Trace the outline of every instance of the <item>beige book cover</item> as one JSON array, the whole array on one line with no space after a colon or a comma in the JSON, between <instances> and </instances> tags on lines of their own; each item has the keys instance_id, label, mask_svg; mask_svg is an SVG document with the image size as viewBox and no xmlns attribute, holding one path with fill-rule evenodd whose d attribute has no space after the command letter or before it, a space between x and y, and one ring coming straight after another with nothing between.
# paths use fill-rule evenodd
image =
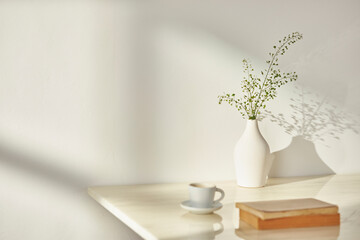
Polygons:
<instances>
[{"instance_id":1,"label":"beige book cover","mask_svg":"<svg viewBox=\"0 0 360 240\"><path fill-rule=\"evenodd\" d=\"M288 217L308 215L329 215L338 213L338 206L333 204L332 204L312 198L304 198L302 199L274 200L270 201L244 202L237 202L236 207L240 209L250 213L258 217L263 220L279 218Z\"/></svg>"}]
</instances>

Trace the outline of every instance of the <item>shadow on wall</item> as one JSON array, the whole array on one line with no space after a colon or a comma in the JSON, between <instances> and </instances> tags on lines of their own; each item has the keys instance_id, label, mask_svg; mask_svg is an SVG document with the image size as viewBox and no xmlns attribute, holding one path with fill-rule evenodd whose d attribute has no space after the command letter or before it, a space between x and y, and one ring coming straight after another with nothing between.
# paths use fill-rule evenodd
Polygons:
<instances>
[{"instance_id":1,"label":"shadow on wall","mask_svg":"<svg viewBox=\"0 0 360 240\"><path fill-rule=\"evenodd\" d=\"M293 136L292 140L289 146L282 150L272 153L275 157L272 168L269 174L270 177L277 177L304 176L334 174L335 172L328 166L324 162L318 154L315 148L315 143L321 143L326 145L326 139L331 138L339 140L341 136L347 129L357 134L359 133L358 128L359 124L354 116L346 113L328 101L327 97L322 97L300 87L296 87L296 91L293 98L291 98L291 117L286 117L281 113L276 115L270 112L266 112L270 120L286 130L284 131Z\"/></svg>"},{"instance_id":2,"label":"shadow on wall","mask_svg":"<svg viewBox=\"0 0 360 240\"><path fill-rule=\"evenodd\" d=\"M49 162L40 157L31 156L28 154L10 147L0 141L0 165L5 164L14 168L25 171L37 176L41 177L47 181L51 181L55 184L59 184L69 188L76 191L83 190L87 187L89 180L84 176L79 176L74 173L69 172L69 169L63 169L58 166L54 166L45 162ZM53 161L57 161L57 159Z\"/></svg>"}]
</instances>

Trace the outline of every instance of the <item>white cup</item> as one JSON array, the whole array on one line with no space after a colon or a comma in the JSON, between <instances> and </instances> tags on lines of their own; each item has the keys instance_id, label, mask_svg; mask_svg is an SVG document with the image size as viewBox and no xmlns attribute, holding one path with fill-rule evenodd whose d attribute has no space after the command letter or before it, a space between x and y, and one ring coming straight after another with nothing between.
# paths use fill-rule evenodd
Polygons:
<instances>
[{"instance_id":1,"label":"white cup","mask_svg":"<svg viewBox=\"0 0 360 240\"><path fill-rule=\"evenodd\" d=\"M191 183L189 186L189 199L194 207L203 208L209 208L219 202L224 198L225 194L223 190L219 188L217 188L214 184L200 183ZM222 195L216 200L214 200L215 194L215 192L218 192Z\"/></svg>"}]
</instances>

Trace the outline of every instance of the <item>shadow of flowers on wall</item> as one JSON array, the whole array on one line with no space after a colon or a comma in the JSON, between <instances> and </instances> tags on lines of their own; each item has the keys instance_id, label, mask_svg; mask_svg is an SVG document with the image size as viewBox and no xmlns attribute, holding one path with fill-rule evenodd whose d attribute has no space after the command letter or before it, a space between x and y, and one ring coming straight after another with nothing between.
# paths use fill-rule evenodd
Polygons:
<instances>
[{"instance_id":1,"label":"shadow of flowers on wall","mask_svg":"<svg viewBox=\"0 0 360 240\"><path fill-rule=\"evenodd\" d=\"M335 174L333 170L325 164L316 151L314 143L319 143L326 144L326 139L335 139L339 140L341 135L346 131L351 131L358 134L359 123L356 117L342 110L331 103L327 97L322 97L319 95L300 87L296 87L295 95L290 99L291 115L287 116L282 113L277 114L267 111L266 116L271 122L275 123L284 129L289 135L293 136L291 143L288 147L273 154L275 158L269 176L276 177L284 177L297 176Z\"/></svg>"}]
</instances>

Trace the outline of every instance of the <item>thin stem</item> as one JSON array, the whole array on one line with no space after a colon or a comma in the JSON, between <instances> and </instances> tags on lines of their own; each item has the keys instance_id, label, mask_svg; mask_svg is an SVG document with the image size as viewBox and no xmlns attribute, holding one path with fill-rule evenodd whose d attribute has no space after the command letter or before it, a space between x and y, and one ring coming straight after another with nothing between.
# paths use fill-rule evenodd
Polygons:
<instances>
[{"instance_id":1,"label":"thin stem","mask_svg":"<svg viewBox=\"0 0 360 240\"><path fill-rule=\"evenodd\" d=\"M241 102L233 98L233 100L235 103L236 104L241 108L242 108L248 117L250 117L247 111L246 110L246 109Z\"/></svg>"},{"instance_id":2,"label":"thin stem","mask_svg":"<svg viewBox=\"0 0 360 240\"><path fill-rule=\"evenodd\" d=\"M259 95L257 101L258 102L260 102L260 105L257 108L256 114L254 115L257 115L265 100L261 101L260 101L262 92L266 82L267 82L267 77L270 71L275 59L280 51L285 45L286 44L291 40L292 40L292 37L291 37L281 45L274 55L272 59L266 74L262 85L260 89Z\"/></svg>"}]
</instances>

